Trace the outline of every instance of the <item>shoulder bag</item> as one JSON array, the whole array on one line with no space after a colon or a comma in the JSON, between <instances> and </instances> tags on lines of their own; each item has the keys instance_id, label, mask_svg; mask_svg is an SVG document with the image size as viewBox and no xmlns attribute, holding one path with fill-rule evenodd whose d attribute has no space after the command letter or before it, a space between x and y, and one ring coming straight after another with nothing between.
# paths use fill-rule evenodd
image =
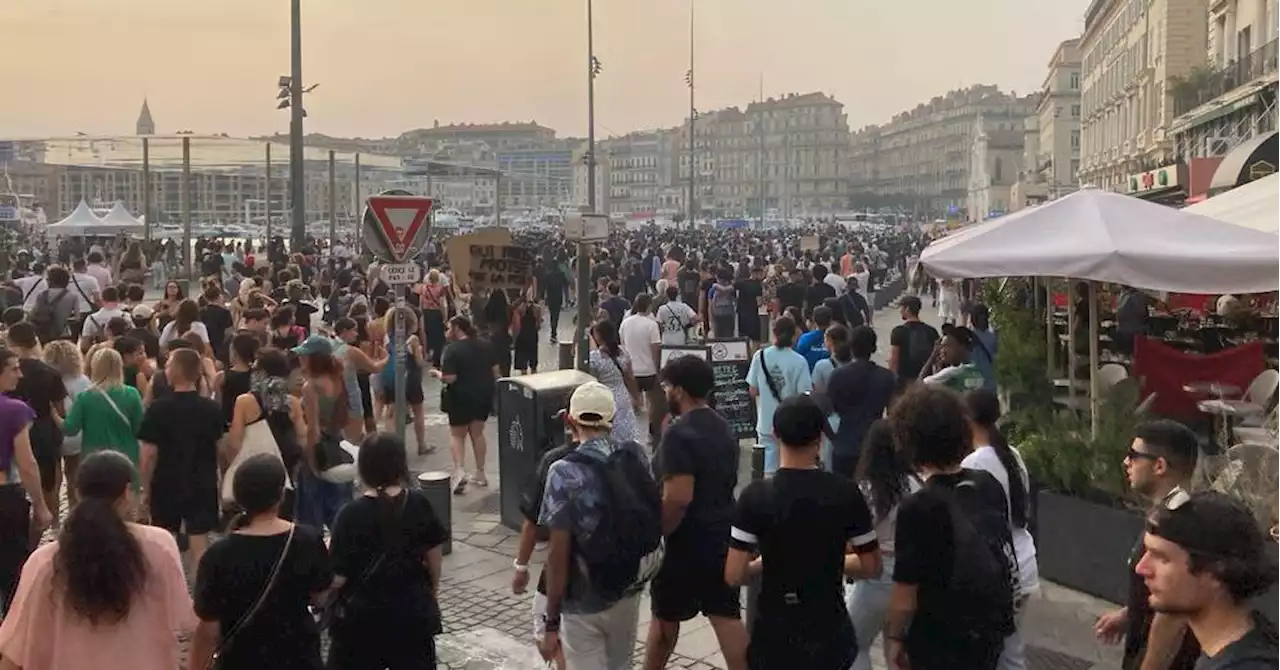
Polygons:
<instances>
[{"instance_id":1,"label":"shoulder bag","mask_svg":"<svg viewBox=\"0 0 1280 670\"><path fill-rule=\"evenodd\" d=\"M244 628L251 622L263 605L268 595L273 591L288 555L295 535L296 525L291 525L282 551L271 572L268 580L257 598L250 607L223 636L212 658L208 668L216 668L220 657Z\"/></svg>"},{"instance_id":2,"label":"shoulder bag","mask_svg":"<svg viewBox=\"0 0 1280 670\"><path fill-rule=\"evenodd\" d=\"M239 466L249 458L257 454L268 453L280 457L281 453L278 444L267 420L266 410L258 394L254 393L253 396L259 408L261 417L245 426L241 448L222 477L221 495L224 502L234 502L233 486L234 476ZM293 489L291 478L286 477L285 485L286 489Z\"/></svg>"},{"instance_id":3,"label":"shoulder bag","mask_svg":"<svg viewBox=\"0 0 1280 670\"><path fill-rule=\"evenodd\" d=\"M380 569L387 559L391 547L384 547L383 551L377 557L363 572L357 580L345 584L323 609L318 612L317 619L318 628L323 631L328 630L336 623L341 621L348 616L352 602L358 590ZM402 488L403 497L398 512L399 517L403 517L410 493L409 488Z\"/></svg>"}]
</instances>

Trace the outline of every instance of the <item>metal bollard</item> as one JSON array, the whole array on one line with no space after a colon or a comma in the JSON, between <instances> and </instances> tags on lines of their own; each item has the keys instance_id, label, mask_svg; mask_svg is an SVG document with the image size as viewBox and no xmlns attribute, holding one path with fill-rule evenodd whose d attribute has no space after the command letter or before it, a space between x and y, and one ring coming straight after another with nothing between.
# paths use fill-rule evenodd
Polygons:
<instances>
[{"instance_id":1,"label":"metal bollard","mask_svg":"<svg viewBox=\"0 0 1280 670\"><path fill-rule=\"evenodd\" d=\"M423 492L439 520L444 527L446 540L442 547L442 553L446 556L451 555L452 545L452 531L451 508L452 494L451 477L449 473L440 471L428 471L418 475L417 479L420 488Z\"/></svg>"},{"instance_id":2,"label":"metal bollard","mask_svg":"<svg viewBox=\"0 0 1280 670\"><path fill-rule=\"evenodd\" d=\"M757 601L760 590L760 576L749 578L746 585L745 626L749 636L757 615ZM765 450L763 445L757 443L752 446L751 463L751 481L757 481L764 478Z\"/></svg>"},{"instance_id":3,"label":"metal bollard","mask_svg":"<svg viewBox=\"0 0 1280 670\"><path fill-rule=\"evenodd\" d=\"M570 370L575 369L574 352L574 343L570 342L560 342L558 350L558 369L563 370Z\"/></svg>"}]
</instances>

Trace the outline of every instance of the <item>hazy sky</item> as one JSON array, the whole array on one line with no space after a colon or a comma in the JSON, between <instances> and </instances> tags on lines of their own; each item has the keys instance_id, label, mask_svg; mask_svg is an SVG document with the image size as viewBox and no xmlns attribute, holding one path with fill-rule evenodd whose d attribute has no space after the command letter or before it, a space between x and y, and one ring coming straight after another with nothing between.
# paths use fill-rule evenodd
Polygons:
<instances>
[{"instance_id":1,"label":"hazy sky","mask_svg":"<svg viewBox=\"0 0 1280 670\"><path fill-rule=\"evenodd\" d=\"M0 0L4 47L0 62L0 137L132 133L141 99L147 95L160 134L189 129L199 133L264 134L287 129L287 112L275 110L276 78L289 70L289 0ZM976 83L993 83L1025 94L1041 86L1054 46L1081 31L1086 0L696 0L698 109L745 104L756 98L763 77L765 96L823 90L843 101L852 128L879 122L947 90ZM433 123L535 120L565 136L585 132L585 0L303 0L304 82L322 84L308 99L307 130L345 136L383 137ZM597 128L601 136L680 123L687 112L688 0L595 0L595 44L604 72L597 82Z\"/></svg>"}]
</instances>

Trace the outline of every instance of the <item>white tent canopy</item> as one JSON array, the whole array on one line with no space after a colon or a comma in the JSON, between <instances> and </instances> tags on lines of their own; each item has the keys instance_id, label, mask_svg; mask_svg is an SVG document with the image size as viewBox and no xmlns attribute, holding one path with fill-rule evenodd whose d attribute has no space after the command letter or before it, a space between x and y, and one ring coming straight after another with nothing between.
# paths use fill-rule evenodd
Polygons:
<instances>
[{"instance_id":1,"label":"white tent canopy","mask_svg":"<svg viewBox=\"0 0 1280 670\"><path fill-rule=\"evenodd\" d=\"M1185 208L1184 211L1190 212L1240 226L1275 234L1280 233L1280 173L1269 175L1260 179L1232 189L1208 199Z\"/></svg>"},{"instance_id":2,"label":"white tent canopy","mask_svg":"<svg viewBox=\"0 0 1280 670\"><path fill-rule=\"evenodd\" d=\"M1280 248L1274 235L1116 193L1087 188L1045 204L962 230L925 248L919 262L931 275L942 278L1016 277L1020 276L1065 277L1123 284L1151 290L1205 294L1270 292L1280 287Z\"/></svg>"},{"instance_id":3,"label":"white tent canopy","mask_svg":"<svg viewBox=\"0 0 1280 670\"><path fill-rule=\"evenodd\" d=\"M94 232L103 225L102 219L95 215L82 199L79 204L71 214L62 220L45 228L45 233L55 236L77 236L98 234Z\"/></svg>"},{"instance_id":4,"label":"white tent canopy","mask_svg":"<svg viewBox=\"0 0 1280 670\"><path fill-rule=\"evenodd\" d=\"M109 234L141 232L145 225L127 210L121 202L117 201L113 208L102 219L102 234Z\"/></svg>"}]
</instances>

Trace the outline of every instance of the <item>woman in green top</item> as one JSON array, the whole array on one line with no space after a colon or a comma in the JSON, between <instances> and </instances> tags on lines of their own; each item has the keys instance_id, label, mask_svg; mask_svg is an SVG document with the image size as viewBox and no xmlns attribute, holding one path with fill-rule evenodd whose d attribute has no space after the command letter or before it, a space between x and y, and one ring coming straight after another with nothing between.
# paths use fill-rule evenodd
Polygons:
<instances>
[{"instance_id":1,"label":"woman in green top","mask_svg":"<svg viewBox=\"0 0 1280 670\"><path fill-rule=\"evenodd\" d=\"M144 414L142 399L138 390L124 384L124 368L121 356L113 349L103 349L93 356L91 363L91 387L77 396L63 424L64 435L72 436L82 433L82 457L104 449L115 450L127 456L137 468L139 461L139 446L136 436Z\"/></svg>"}]
</instances>

